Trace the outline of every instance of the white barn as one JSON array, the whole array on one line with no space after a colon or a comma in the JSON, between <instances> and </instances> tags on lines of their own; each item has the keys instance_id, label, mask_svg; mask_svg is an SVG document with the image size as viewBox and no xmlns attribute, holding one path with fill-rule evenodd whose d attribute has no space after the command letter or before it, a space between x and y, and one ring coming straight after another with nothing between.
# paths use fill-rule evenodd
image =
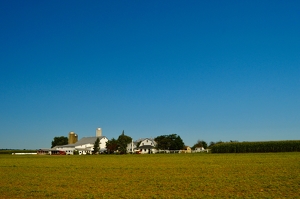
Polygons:
<instances>
[{"instance_id":1,"label":"white barn","mask_svg":"<svg viewBox=\"0 0 300 199\"><path fill-rule=\"evenodd\" d=\"M65 151L67 155L73 155L75 150L79 152L79 155L92 154L92 153L94 150L94 145L97 138L99 138L99 144L100 152L102 152L106 150L106 142L109 140L104 136L99 136L97 137L84 137L82 138L77 142L73 144L71 144L60 146L55 147L56 149L61 151Z\"/></svg>"}]
</instances>

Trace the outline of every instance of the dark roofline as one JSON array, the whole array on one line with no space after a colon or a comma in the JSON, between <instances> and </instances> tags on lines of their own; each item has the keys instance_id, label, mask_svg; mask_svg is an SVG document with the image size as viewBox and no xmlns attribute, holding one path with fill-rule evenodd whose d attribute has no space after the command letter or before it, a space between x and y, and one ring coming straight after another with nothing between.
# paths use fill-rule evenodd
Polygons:
<instances>
[{"instance_id":1,"label":"dark roofline","mask_svg":"<svg viewBox=\"0 0 300 199\"><path fill-rule=\"evenodd\" d=\"M154 149L156 147L149 145L145 145L138 147L138 149Z\"/></svg>"}]
</instances>

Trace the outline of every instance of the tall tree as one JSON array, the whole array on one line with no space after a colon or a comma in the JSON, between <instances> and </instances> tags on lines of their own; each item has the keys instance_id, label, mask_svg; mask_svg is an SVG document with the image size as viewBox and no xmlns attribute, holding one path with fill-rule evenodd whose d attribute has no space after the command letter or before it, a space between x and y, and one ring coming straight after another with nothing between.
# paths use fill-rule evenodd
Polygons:
<instances>
[{"instance_id":1,"label":"tall tree","mask_svg":"<svg viewBox=\"0 0 300 199\"><path fill-rule=\"evenodd\" d=\"M100 141L98 136L94 144L94 149L93 154L97 154L99 151L100 150L99 143Z\"/></svg>"},{"instance_id":2,"label":"tall tree","mask_svg":"<svg viewBox=\"0 0 300 199\"><path fill-rule=\"evenodd\" d=\"M51 143L51 148L56 147L54 146L67 145L68 143L68 138L63 136L59 136L61 137L54 137L53 141Z\"/></svg>"},{"instance_id":3,"label":"tall tree","mask_svg":"<svg viewBox=\"0 0 300 199\"><path fill-rule=\"evenodd\" d=\"M208 147L209 148L213 147L212 146L216 144L215 142L211 141Z\"/></svg>"},{"instance_id":4,"label":"tall tree","mask_svg":"<svg viewBox=\"0 0 300 199\"><path fill-rule=\"evenodd\" d=\"M110 141L109 139L107 143L106 141L106 145L107 151L109 154L112 153L117 150L119 145L118 146L118 141L116 139L112 138Z\"/></svg>"},{"instance_id":5,"label":"tall tree","mask_svg":"<svg viewBox=\"0 0 300 199\"><path fill-rule=\"evenodd\" d=\"M180 150L184 148L184 143L180 136L176 134L171 134L169 135L163 135L159 136L154 139L157 143L157 147L158 149L167 150Z\"/></svg>"},{"instance_id":6,"label":"tall tree","mask_svg":"<svg viewBox=\"0 0 300 199\"><path fill-rule=\"evenodd\" d=\"M119 147L118 150L119 150L121 154L126 154L127 152L127 146L132 140L132 138L124 134L124 130L123 130L121 135L118 138L118 143Z\"/></svg>"},{"instance_id":7,"label":"tall tree","mask_svg":"<svg viewBox=\"0 0 300 199\"><path fill-rule=\"evenodd\" d=\"M192 148L194 151L196 147L202 147L206 149L207 147L207 143L206 142L202 140L198 140L194 145Z\"/></svg>"},{"instance_id":8,"label":"tall tree","mask_svg":"<svg viewBox=\"0 0 300 199\"><path fill-rule=\"evenodd\" d=\"M176 135L173 141L173 144L171 146L172 149L175 150L179 150L184 149L184 145L185 146L183 141L179 135L176 137Z\"/></svg>"},{"instance_id":9,"label":"tall tree","mask_svg":"<svg viewBox=\"0 0 300 199\"><path fill-rule=\"evenodd\" d=\"M162 135L157 137L153 140L155 140L157 144L156 148L157 146L157 149L168 150L170 147L171 142L170 141L167 136L168 135Z\"/></svg>"},{"instance_id":10,"label":"tall tree","mask_svg":"<svg viewBox=\"0 0 300 199\"><path fill-rule=\"evenodd\" d=\"M211 141L208 147L209 148L210 148L216 144L219 144L224 142L220 140L221 141L215 142Z\"/></svg>"}]
</instances>

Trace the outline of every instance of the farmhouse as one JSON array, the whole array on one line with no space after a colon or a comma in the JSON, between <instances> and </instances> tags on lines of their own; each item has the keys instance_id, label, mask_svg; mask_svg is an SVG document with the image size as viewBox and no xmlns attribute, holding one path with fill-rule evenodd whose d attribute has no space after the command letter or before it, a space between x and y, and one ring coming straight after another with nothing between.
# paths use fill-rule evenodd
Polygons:
<instances>
[{"instance_id":1,"label":"farmhouse","mask_svg":"<svg viewBox=\"0 0 300 199\"><path fill-rule=\"evenodd\" d=\"M130 142L127 146L127 152L130 153L134 152L138 152L142 154L146 154L155 153L157 152L157 149L155 148L157 144L154 140L155 139L149 138L143 138L145 139L140 139L131 143Z\"/></svg>"},{"instance_id":2,"label":"farmhouse","mask_svg":"<svg viewBox=\"0 0 300 199\"><path fill-rule=\"evenodd\" d=\"M140 144L138 148L142 154L146 154L155 153L157 152L156 148L155 148L157 144L154 140L155 139L144 138L146 139L141 140Z\"/></svg>"}]
</instances>

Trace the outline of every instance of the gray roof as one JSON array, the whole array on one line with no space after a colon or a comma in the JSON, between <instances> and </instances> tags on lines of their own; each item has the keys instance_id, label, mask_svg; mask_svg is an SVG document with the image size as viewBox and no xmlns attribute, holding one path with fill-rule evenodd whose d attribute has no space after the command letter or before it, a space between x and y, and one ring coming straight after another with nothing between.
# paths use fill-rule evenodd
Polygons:
<instances>
[{"instance_id":1,"label":"gray roof","mask_svg":"<svg viewBox=\"0 0 300 199\"><path fill-rule=\"evenodd\" d=\"M65 146L63 145L56 145L58 146L54 146L54 147L50 149L53 150L57 150L55 149Z\"/></svg>"},{"instance_id":2,"label":"gray roof","mask_svg":"<svg viewBox=\"0 0 300 199\"><path fill-rule=\"evenodd\" d=\"M37 151L50 151L52 149L48 148L42 148Z\"/></svg>"},{"instance_id":3,"label":"gray roof","mask_svg":"<svg viewBox=\"0 0 300 199\"><path fill-rule=\"evenodd\" d=\"M100 136L98 137L84 137L82 138L77 142L73 144L64 145L64 147L72 147L88 144L94 144L97 138L99 138L100 141L102 138L107 138L104 136Z\"/></svg>"}]
</instances>

